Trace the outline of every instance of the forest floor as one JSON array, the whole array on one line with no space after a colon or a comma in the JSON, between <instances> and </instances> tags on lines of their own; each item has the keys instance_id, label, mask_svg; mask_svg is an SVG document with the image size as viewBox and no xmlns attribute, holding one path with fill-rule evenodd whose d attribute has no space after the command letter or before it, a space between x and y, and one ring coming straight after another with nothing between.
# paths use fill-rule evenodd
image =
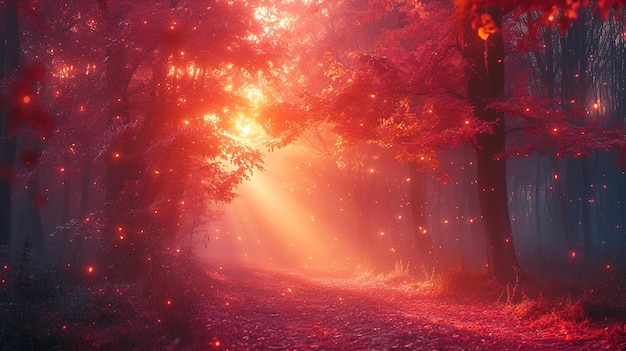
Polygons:
<instances>
[{"instance_id":1,"label":"forest floor","mask_svg":"<svg viewBox=\"0 0 626 351\"><path fill-rule=\"evenodd\" d=\"M376 275L364 273L357 275L285 271L277 269L241 265L215 264L205 270L210 282L205 306L206 326L203 336L210 349L223 350L519 350L626 350L626 316L606 309L608 317L592 321L585 317L584 304L563 299L523 298L517 302L507 301L507 289L491 283L474 278L452 284L443 290L432 283L427 284L412 282L403 274Z\"/></svg>"},{"instance_id":2,"label":"forest floor","mask_svg":"<svg viewBox=\"0 0 626 351\"><path fill-rule=\"evenodd\" d=\"M436 350L626 350L626 297L619 284L606 285L605 293L597 294L598 289L578 291L543 287L537 288L529 285L501 286L482 275L453 270L422 282L400 266L388 274L374 274L368 271L334 271L292 270L227 262L199 262L184 274L176 274L153 285L153 292L146 296L146 282L137 281L125 283L84 279L71 283L49 278L43 273L29 272L22 285L11 284L5 277L0 285L0 351L9 350L243 350Z\"/></svg>"}]
</instances>

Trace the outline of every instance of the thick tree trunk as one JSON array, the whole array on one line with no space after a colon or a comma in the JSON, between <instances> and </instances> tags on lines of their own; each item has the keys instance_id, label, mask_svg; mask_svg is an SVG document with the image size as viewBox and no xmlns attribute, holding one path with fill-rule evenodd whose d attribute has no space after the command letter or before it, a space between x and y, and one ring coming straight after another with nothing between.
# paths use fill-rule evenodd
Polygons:
<instances>
[{"instance_id":1,"label":"thick tree trunk","mask_svg":"<svg viewBox=\"0 0 626 351\"><path fill-rule=\"evenodd\" d=\"M11 243L12 183L13 164L15 160L16 144L15 138L12 134L9 125L10 107L3 103L0 112L1 121L0 126L0 256L9 256ZM17 0L11 0L6 3L5 12L5 27L0 35L0 79L4 79L17 71L19 59L19 39L17 9Z\"/></svg>"},{"instance_id":2,"label":"thick tree trunk","mask_svg":"<svg viewBox=\"0 0 626 351\"><path fill-rule=\"evenodd\" d=\"M469 82L468 95L472 104L477 118L494 123L492 134L482 134L478 136L479 144L477 150L477 178L479 195L479 202L484 223L486 237L489 272L498 280L502 282L515 282L519 268L515 253L508 207L506 162L504 158L498 157L505 150L505 126L503 113L491 109L487 106L491 101L502 99L504 91L504 47L501 31L490 34L486 41L480 38L476 29L472 29L468 22L465 29L464 54L472 66ZM486 11L494 21L497 28L501 28L502 20L502 9L492 7Z\"/></svg>"}]
</instances>

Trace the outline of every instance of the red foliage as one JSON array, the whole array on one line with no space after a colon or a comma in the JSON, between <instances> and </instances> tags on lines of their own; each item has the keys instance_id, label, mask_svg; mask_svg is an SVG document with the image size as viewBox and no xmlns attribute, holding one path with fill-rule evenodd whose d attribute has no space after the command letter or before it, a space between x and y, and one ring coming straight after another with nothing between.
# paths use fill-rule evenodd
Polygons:
<instances>
[{"instance_id":1,"label":"red foliage","mask_svg":"<svg viewBox=\"0 0 626 351\"><path fill-rule=\"evenodd\" d=\"M337 49L328 48L325 57L327 87L316 95L307 95L303 102L306 107L299 112L285 105L278 111L286 114L276 118L272 128L275 134L297 134L304 126L324 121L332 124L341 141L341 148L363 141L394 149L399 160L416 161L425 171L437 166L435 150L453 148L465 143L472 143L476 134L489 131L492 126L475 118L465 96L466 82L465 65L456 44L455 22L449 9L437 4L401 5L382 2L371 3L367 24L358 21L363 12L360 7L351 8L349 3L340 11L346 15L345 26L340 32L374 33L375 40L365 45L363 49L346 49L347 57L330 55ZM433 23L440 24L433 31ZM279 122L291 115L287 122ZM371 36L360 40L373 40Z\"/></svg>"},{"instance_id":2,"label":"red foliage","mask_svg":"<svg viewBox=\"0 0 626 351\"><path fill-rule=\"evenodd\" d=\"M477 9L492 6L499 6L508 11L520 14L530 11L539 11L542 15L540 19L543 24L559 23L564 31L573 21L578 20L578 15L580 10L589 6L592 1L586 0L581 1L561 0L548 0L544 1L522 0L455 0L455 4L459 7L473 11ZM626 1L622 0L598 0L593 2L593 11L599 15L602 19L607 19L612 12L615 16L619 16L622 9L626 5Z\"/></svg>"}]
</instances>

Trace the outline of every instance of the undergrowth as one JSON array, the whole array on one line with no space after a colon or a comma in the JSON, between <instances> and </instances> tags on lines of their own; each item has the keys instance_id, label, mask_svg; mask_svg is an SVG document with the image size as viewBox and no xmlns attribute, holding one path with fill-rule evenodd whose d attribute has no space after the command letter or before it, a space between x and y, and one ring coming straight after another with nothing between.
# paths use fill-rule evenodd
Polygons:
<instances>
[{"instance_id":1,"label":"undergrowth","mask_svg":"<svg viewBox=\"0 0 626 351\"><path fill-rule=\"evenodd\" d=\"M488 277L487 273L479 273L466 271L461 263L457 266L441 274L425 274L426 270L422 270L425 277L425 286L430 293L452 299L460 303L471 303L482 302L493 305L493 308L501 309L541 330L552 328L563 330L589 330L600 331L610 338L626 338L626 293L617 287L608 292L590 288L580 291L580 285L574 294L563 287L557 291L551 291L548 297L542 291L548 288L536 282L518 280L509 284L502 284Z\"/></svg>"},{"instance_id":2,"label":"undergrowth","mask_svg":"<svg viewBox=\"0 0 626 351\"><path fill-rule=\"evenodd\" d=\"M45 260L34 261L31 255L30 242L26 241L20 254L13 263L3 263L0 275L0 350L128 350L192 348L194 343L202 342L202 336L200 332L203 328L198 308L202 300L189 266L179 267L175 260L170 260L154 276L130 282L112 281L88 276L83 272L72 271L67 266Z\"/></svg>"}]
</instances>

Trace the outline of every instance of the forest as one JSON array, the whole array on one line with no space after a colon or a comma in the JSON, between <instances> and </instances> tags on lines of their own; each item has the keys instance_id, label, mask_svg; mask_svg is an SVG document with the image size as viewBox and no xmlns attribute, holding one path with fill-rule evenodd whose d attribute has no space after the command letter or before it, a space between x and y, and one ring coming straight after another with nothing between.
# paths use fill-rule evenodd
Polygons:
<instances>
[{"instance_id":1,"label":"forest","mask_svg":"<svg viewBox=\"0 0 626 351\"><path fill-rule=\"evenodd\" d=\"M1 0L0 35L0 350L221 350L556 349L626 349L626 25L624 0L423 0Z\"/></svg>"}]
</instances>

